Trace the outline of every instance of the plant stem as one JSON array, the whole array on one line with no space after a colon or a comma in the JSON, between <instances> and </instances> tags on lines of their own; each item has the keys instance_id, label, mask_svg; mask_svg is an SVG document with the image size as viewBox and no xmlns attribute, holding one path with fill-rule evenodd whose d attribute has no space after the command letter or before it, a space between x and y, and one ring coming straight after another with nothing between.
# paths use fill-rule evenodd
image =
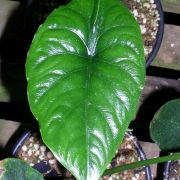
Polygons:
<instances>
[{"instance_id":1,"label":"plant stem","mask_svg":"<svg viewBox=\"0 0 180 180\"><path fill-rule=\"evenodd\" d=\"M127 164L120 166L110 169L107 169L103 175L103 176L106 175L111 175L115 173L119 173L126 170L133 169L144 166L146 166L157 163L160 163L172 160L173 162L173 160L177 160L180 159L180 153L174 153L176 154L164 156L156 158L148 159L149 160L138 161L134 163L128 164Z\"/></svg>"}]
</instances>

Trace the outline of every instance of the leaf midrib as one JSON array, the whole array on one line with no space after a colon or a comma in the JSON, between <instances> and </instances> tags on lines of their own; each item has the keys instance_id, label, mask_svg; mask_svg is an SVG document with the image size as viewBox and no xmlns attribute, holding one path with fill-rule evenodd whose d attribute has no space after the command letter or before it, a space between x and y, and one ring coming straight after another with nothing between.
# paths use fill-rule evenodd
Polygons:
<instances>
[{"instance_id":1,"label":"leaf midrib","mask_svg":"<svg viewBox=\"0 0 180 180\"><path fill-rule=\"evenodd\" d=\"M91 104L89 95L90 93L91 80L93 73L93 68L94 60L96 45L98 37L98 33L94 33L99 31L99 29L97 29L97 24L96 24L98 19L100 2L102 0L97 0L98 1L96 4L96 0L95 0L94 3L94 7L92 17L90 18L93 18L90 28L89 33L90 31L89 38L87 44L87 52L89 59L88 57L86 71L86 79L85 83L86 93L85 103L84 114L85 125L86 147L87 147L86 149L87 157L86 155L87 161L86 160L87 164L86 165L87 169L86 176L87 178L90 177L88 164L90 164L89 161L89 155L90 149L89 144L90 146L89 139L89 133L88 120L87 113L89 105ZM93 15L94 13L95 15L94 17Z\"/></svg>"}]
</instances>

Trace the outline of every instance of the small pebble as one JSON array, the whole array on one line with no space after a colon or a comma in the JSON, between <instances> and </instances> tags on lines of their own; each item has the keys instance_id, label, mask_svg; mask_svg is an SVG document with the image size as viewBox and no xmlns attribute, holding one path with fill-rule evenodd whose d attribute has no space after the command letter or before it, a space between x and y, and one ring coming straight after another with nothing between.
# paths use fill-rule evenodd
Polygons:
<instances>
[{"instance_id":1,"label":"small pebble","mask_svg":"<svg viewBox=\"0 0 180 180\"><path fill-rule=\"evenodd\" d=\"M124 161L125 159L124 155L121 155L119 158L120 161Z\"/></svg>"},{"instance_id":2,"label":"small pebble","mask_svg":"<svg viewBox=\"0 0 180 180\"><path fill-rule=\"evenodd\" d=\"M34 166L34 164L32 163L30 163L30 166Z\"/></svg>"},{"instance_id":3,"label":"small pebble","mask_svg":"<svg viewBox=\"0 0 180 180\"><path fill-rule=\"evenodd\" d=\"M46 151L46 147L45 146L41 146L40 149L43 153L44 152Z\"/></svg>"},{"instance_id":4,"label":"small pebble","mask_svg":"<svg viewBox=\"0 0 180 180\"><path fill-rule=\"evenodd\" d=\"M29 149L27 153L29 157L30 156L32 155L32 149Z\"/></svg>"},{"instance_id":5,"label":"small pebble","mask_svg":"<svg viewBox=\"0 0 180 180\"><path fill-rule=\"evenodd\" d=\"M135 174L135 175L138 180L140 175L139 174Z\"/></svg>"},{"instance_id":6,"label":"small pebble","mask_svg":"<svg viewBox=\"0 0 180 180\"><path fill-rule=\"evenodd\" d=\"M153 4L152 7L154 9L156 9L157 5L156 7L156 4Z\"/></svg>"},{"instance_id":7,"label":"small pebble","mask_svg":"<svg viewBox=\"0 0 180 180\"><path fill-rule=\"evenodd\" d=\"M36 151L34 155L36 156L40 155L40 151Z\"/></svg>"},{"instance_id":8,"label":"small pebble","mask_svg":"<svg viewBox=\"0 0 180 180\"><path fill-rule=\"evenodd\" d=\"M42 160L46 157L44 155L40 155L39 158L41 160Z\"/></svg>"},{"instance_id":9,"label":"small pebble","mask_svg":"<svg viewBox=\"0 0 180 180\"><path fill-rule=\"evenodd\" d=\"M142 25L140 27L141 29L141 33L144 34L145 34L146 30L146 28Z\"/></svg>"},{"instance_id":10,"label":"small pebble","mask_svg":"<svg viewBox=\"0 0 180 180\"><path fill-rule=\"evenodd\" d=\"M144 28L141 30L142 34L145 34L146 32L146 28Z\"/></svg>"},{"instance_id":11,"label":"small pebble","mask_svg":"<svg viewBox=\"0 0 180 180\"><path fill-rule=\"evenodd\" d=\"M140 15L142 16L140 17L145 18L145 15L143 14Z\"/></svg>"},{"instance_id":12,"label":"small pebble","mask_svg":"<svg viewBox=\"0 0 180 180\"><path fill-rule=\"evenodd\" d=\"M29 147L32 147L34 145L31 143L30 142Z\"/></svg>"},{"instance_id":13,"label":"small pebble","mask_svg":"<svg viewBox=\"0 0 180 180\"><path fill-rule=\"evenodd\" d=\"M144 17L143 22L144 25L146 23L146 19Z\"/></svg>"},{"instance_id":14,"label":"small pebble","mask_svg":"<svg viewBox=\"0 0 180 180\"><path fill-rule=\"evenodd\" d=\"M40 146L38 145L40 144L34 144L35 151L36 150L38 150Z\"/></svg>"},{"instance_id":15,"label":"small pebble","mask_svg":"<svg viewBox=\"0 0 180 180\"><path fill-rule=\"evenodd\" d=\"M138 16L138 12L137 9L135 9L134 8L133 13L136 18Z\"/></svg>"},{"instance_id":16,"label":"small pebble","mask_svg":"<svg viewBox=\"0 0 180 180\"><path fill-rule=\"evenodd\" d=\"M137 180L137 178L136 177L132 177L132 180Z\"/></svg>"},{"instance_id":17,"label":"small pebble","mask_svg":"<svg viewBox=\"0 0 180 180\"><path fill-rule=\"evenodd\" d=\"M129 143L127 146L127 149L132 149L132 147Z\"/></svg>"},{"instance_id":18,"label":"small pebble","mask_svg":"<svg viewBox=\"0 0 180 180\"><path fill-rule=\"evenodd\" d=\"M31 142L34 142L34 137L32 137L28 140Z\"/></svg>"},{"instance_id":19,"label":"small pebble","mask_svg":"<svg viewBox=\"0 0 180 180\"><path fill-rule=\"evenodd\" d=\"M23 145L21 149L23 150L21 151L27 151L27 146L25 145Z\"/></svg>"},{"instance_id":20,"label":"small pebble","mask_svg":"<svg viewBox=\"0 0 180 180\"><path fill-rule=\"evenodd\" d=\"M53 158L53 154L50 152L48 152L47 155L48 159L49 159Z\"/></svg>"},{"instance_id":21,"label":"small pebble","mask_svg":"<svg viewBox=\"0 0 180 180\"><path fill-rule=\"evenodd\" d=\"M27 155L26 151L23 151L22 153L22 157L28 156Z\"/></svg>"},{"instance_id":22,"label":"small pebble","mask_svg":"<svg viewBox=\"0 0 180 180\"><path fill-rule=\"evenodd\" d=\"M51 159L50 161L49 159L49 164L55 164L56 162L56 160L55 159Z\"/></svg>"},{"instance_id":23,"label":"small pebble","mask_svg":"<svg viewBox=\"0 0 180 180\"><path fill-rule=\"evenodd\" d=\"M150 4L148 3L144 3L144 7L149 8L150 8Z\"/></svg>"}]
</instances>

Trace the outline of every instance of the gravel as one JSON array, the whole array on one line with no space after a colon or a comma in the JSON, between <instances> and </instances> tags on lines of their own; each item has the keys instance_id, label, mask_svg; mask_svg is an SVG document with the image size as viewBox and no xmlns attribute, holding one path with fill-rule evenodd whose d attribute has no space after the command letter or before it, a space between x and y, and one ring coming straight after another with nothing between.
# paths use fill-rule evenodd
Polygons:
<instances>
[{"instance_id":1,"label":"gravel","mask_svg":"<svg viewBox=\"0 0 180 180\"><path fill-rule=\"evenodd\" d=\"M156 5L154 0L123 0L130 10L139 24L140 26L141 31L144 43L144 51L146 59L147 59L151 52L155 43L156 37L158 31L160 16Z\"/></svg>"}]
</instances>

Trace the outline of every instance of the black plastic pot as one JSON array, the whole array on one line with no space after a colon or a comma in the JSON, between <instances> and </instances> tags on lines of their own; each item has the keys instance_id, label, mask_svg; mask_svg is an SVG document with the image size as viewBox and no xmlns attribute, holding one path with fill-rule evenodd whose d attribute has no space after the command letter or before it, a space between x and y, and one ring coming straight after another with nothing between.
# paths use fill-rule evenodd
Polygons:
<instances>
[{"instance_id":1,"label":"black plastic pot","mask_svg":"<svg viewBox=\"0 0 180 180\"><path fill-rule=\"evenodd\" d=\"M141 146L138 141L135 140L133 141L136 148L138 154L141 160L146 160L147 159L145 154ZM147 167L144 167L146 178L146 180L152 180L152 176L150 166L145 166ZM134 136L130 133L127 133L127 136Z\"/></svg>"},{"instance_id":2,"label":"black plastic pot","mask_svg":"<svg viewBox=\"0 0 180 180\"><path fill-rule=\"evenodd\" d=\"M160 19L158 29L158 31L156 37L155 44L154 44L152 52L151 52L146 61L146 68L149 67L152 62L155 58L161 45L163 37L164 31L164 16L162 6L160 0L155 0L155 4L156 2L158 13L159 11Z\"/></svg>"},{"instance_id":3,"label":"black plastic pot","mask_svg":"<svg viewBox=\"0 0 180 180\"><path fill-rule=\"evenodd\" d=\"M55 8L59 6L57 5L62 5L66 4L71 0L58 0L54 1L57 3L55 5L48 8L43 4L45 0L27 0L25 6L25 22L24 20L25 25L25 29L27 36L30 40L29 40L31 43L31 40L38 27L44 20L48 13L49 13ZM158 25L158 30L152 52L150 54L146 60L146 68L149 67L152 62L155 58L161 45L162 40L164 32L164 18L162 6L160 0L155 0L155 3L160 16L159 27ZM44 15L44 17L39 18L42 19L38 21L37 12L42 15Z\"/></svg>"},{"instance_id":4,"label":"black plastic pot","mask_svg":"<svg viewBox=\"0 0 180 180\"><path fill-rule=\"evenodd\" d=\"M57 173L56 169L52 168L52 166L50 164L48 160L41 160L41 161L37 163L32 166L31 164L31 166L40 172L47 177L57 177L58 175L58 171ZM25 144L25 140L26 142L29 138L34 137L33 133L29 131L27 132L25 132L19 139L14 146L13 151L12 149L12 154L13 156L23 160L25 159L20 158L18 154L18 153ZM40 143L40 145L44 146L44 145L41 140L41 139L38 138L38 139ZM45 153L49 152L51 151L47 148Z\"/></svg>"},{"instance_id":5,"label":"black plastic pot","mask_svg":"<svg viewBox=\"0 0 180 180\"><path fill-rule=\"evenodd\" d=\"M172 161L168 161L165 165L164 174L163 172L164 179L163 177L164 180L168 180L169 174L169 170L171 162Z\"/></svg>"},{"instance_id":6,"label":"black plastic pot","mask_svg":"<svg viewBox=\"0 0 180 180\"><path fill-rule=\"evenodd\" d=\"M169 177L173 175L170 175L170 171L172 170L176 171L175 166L174 168L175 162L178 162L176 161L168 161L165 165L163 176L163 180L169 180L174 178L174 180L179 180L180 178L179 176L175 178L176 177Z\"/></svg>"},{"instance_id":7,"label":"black plastic pot","mask_svg":"<svg viewBox=\"0 0 180 180\"><path fill-rule=\"evenodd\" d=\"M49 171L49 173L45 175L47 176L45 177L58 177L58 174L55 169L50 168L50 166L47 161L41 161L32 167L36 169L43 174L45 174L45 172ZM33 133L29 131L27 132L25 132L19 139L15 145L13 149L12 154L14 157L21 158L18 155L19 150L20 150L25 143L25 141L29 138L33 136ZM136 139L132 139L132 141L141 160L146 160L146 158L145 154L142 149L142 148ZM151 171L149 166L148 166L137 171L145 172L146 180L152 180ZM67 174L67 171L61 166L59 166L59 167L63 173ZM126 133L126 136L129 138L133 136L131 133ZM49 151L48 148L47 150Z\"/></svg>"}]
</instances>

